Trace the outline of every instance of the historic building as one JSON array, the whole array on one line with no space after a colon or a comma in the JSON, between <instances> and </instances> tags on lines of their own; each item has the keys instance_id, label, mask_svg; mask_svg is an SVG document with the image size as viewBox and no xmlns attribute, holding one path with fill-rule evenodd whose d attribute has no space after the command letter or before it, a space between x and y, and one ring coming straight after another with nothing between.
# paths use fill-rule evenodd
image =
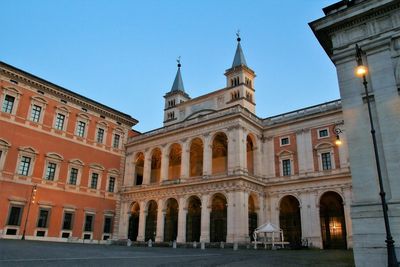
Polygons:
<instances>
[{"instance_id":1,"label":"historic building","mask_svg":"<svg viewBox=\"0 0 400 267\"><path fill-rule=\"evenodd\" d=\"M341 100L330 102L263 119L256 116L255 72L247 64L238 38L237 50L231 67L225 71L226 87L192 99L184 89L180 64L171 90L165 94L164 126L128 139L126 146L126 162L124 180L120 190L121 204L116 216L115 232L121 240L128 238L135 241L169 242L175 240L179 243L190 242L214 242L243 243L251 240L253 230L259 225L268 221L279 225L284 231L285 239L295 246L306 240L310 246L322 248L352 248L352 226L350 216L351 190L351 179L345 135L341 134L343 146L336 146L336 129L344 131Z\"/></svg>"},{"instance_id":2,"label":"historic building","mask_svg":"<svg viewBox=\"0 0 400 267\"><path fill-rule=\"evenodd\" d=\"M124 145L129 136L136 135L131 129L138 121L127 115L30 74L0 61L0 238L21 238L58 241L79 241L98 242L112 238L115 215L118 203L118 195L123 177L125 156Z\"/></svg>"},{"instance_id":3,"label":"historic building","mask_svg":"<svg viewBox=\"0 0 400 267\"><path fill-rule=\"evenodd\" d=\"M389 236L393 237L397 259L400 258L400 154L400 19L400 2L391 0L355 0L351 1L340 1L323 9L325 16L309 24L318 40L337 69L338 80L342 103L343 116L348 138L349 156L352 172L353 201L351 214L354 228L354 250L355 262L357 266L387 266L389 253L385 241L390 245ZM384 221L377 166L374 156L374 148L371 136L366 91L363 84L367 87L371 108L372 120L375 126L376 144L380 166L383 188L386 194L388 216L387 225ZM355 76L354 70L361 61L368 69L365 79ZM356 44L362 49L359 54L359 63L356 59ZM388 230L388 225L391 229L391 236Z\"/></svg>"}]
</instances>

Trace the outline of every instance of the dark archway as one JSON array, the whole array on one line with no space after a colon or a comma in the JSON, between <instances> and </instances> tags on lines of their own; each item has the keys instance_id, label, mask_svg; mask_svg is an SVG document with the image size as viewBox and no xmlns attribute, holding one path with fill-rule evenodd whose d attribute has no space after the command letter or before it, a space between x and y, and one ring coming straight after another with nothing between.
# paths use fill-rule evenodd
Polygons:
<instances>
[{"instance_id":1,"label":"dark archway","mask_svg":"<svg viewBox=\"0 0 400 267\"><path fill-rule=\"evenodd\" d=\"M151 163L151 172L150 183L156 183L160 182L161 164L161 151L159 148L155 148L152 152Z\"/></svg>"},{"instance_id":2,"label":"dark archway","mask_svg":"<svg viewBox=\"0 0 400 267\"><path fill-rule=\"evenodd\" d=\"M181 165L182 149L180 145L175 143L171 145L169 153L169 164L168 175L168 179L171 180L179 179L181 175Z\"/></svg>"},{"instance_id":3,"label":"dark archway","mask_svg":"<svg viewBox=\"0 0 400 267\"><path fill-rule=\"evenodd\" d=\"M254 144L251 136L249 134L247 137L246 153L247 167L247 169L249 174L252 175L254 174Z\"/></svg>"},{"instance_id":4,"label":"dark archway","mask_svg":"<svg viewBox=\"0 0 400 267\"><path fill-rule=\"evenodd\" d=\"M143 179L144 161L144 154L140 152L137 156L136 158L135 165L135 185L140 185L143 183Z\"/></svg>"},{"instance_id":5,"label":"dark archway","mask_svg":"<svg viewBox=\"0 0 400 267\"><path fill-rule=\"evenodd\" d=\"M178 203L176 199L171 198L167 200L166 205L166 211L164 223L164 242L167 242L176 240L178 227L178 216L179 208Z\"/></svg>"},{"instance_id":6,"label":"dark archway","mask_svg":"<svg viewBox=\"0 0 400 267\"><path fill-rule=\"evenodd\" d=\"M193 196L189 198L188 209L186 224L186 242L195 242L193 241L199 242L200 240L201 228L201 201L198 197L194 196Z\"/></svg>"},{"instance_id":7,"label":"dark archway","mask_svg":"<svg viewBox=\"0 0 400 267\"><path fill-rule=\"evenodd\" d=\"M221 194L215 194L212 199L212 208L210 216L210 242L226 242L227 230L227 201L225 197Z\"/></svg>"},{"instance_id":8,"label":"dark archway","mask_svg":"<svg viewBox=\"0 0 400 267\"><path fill-rule=\"evenodd\" d=\"M217 133L214 137L212 145L212 174L221 174L226 173L227 169L228 155L228 141L227 136L223 133Z\"/></svg>"},{"instance_id":9,"label":"dark archway","mask_svg":"<svg viewBox=\"0 0 400 267\"><path fill-rule=\"evenodd\" d=\"M258 215L256 212L255 202L253 198L254 197L250 195L248 201L248 218L249 236L251 241L254 241L254 239L253 235L254 231L257 227L258 223Z\"/></svg>"},{"instance_id":10,"label":"dark archway","mask_svg":"<svg viewBox=\"0 0 400 267\"><path fill-rule=\"evenodd\" d=\"M280 228L283 230L285 241L288 241L292 247L301 247L301 227L300 206L299 201L293 196L285 196L280 203L280 212L279 216L280 224Z\"/></svg>"},{"instance_id":11,"label":"dark archway","mask_svg":"<svg viewBox=\"0 0 400 267\"><path fill-rule=\"evenodd\" d=\"M347 249L346 234L346 230L345 219L344 214L343 201L340 195L334 192L327 192L322 195L320 201L320 217L321 229L323 244L323 249Z\"/></svg>"},{"instance_id":12,"label":"dark archway","mask_svg":"<svg viewBox=\"0 0 400 267\"><path fill-rule=\"evenodd\" d=\"M158 207L157 203L153 200L151 200L148 205L146 220L145 235L145 241L148 241L150 238L154 243L156 234L157 226L157 215Z\"/></svg>"},{"instance_id":13,"label":"dark archway","mask_svg":"<svg viewBox=\"0 0 400 267\"><path fill-rule=\"evenodd\" d=\"M201 139L200 138L196 138L191 142L190 149L190 177L201 176L203 175L203 143Z\"/></svg>"},{"instance_id":14,"label":"dark archway","mask_svg":"<svg viewBox=\"0 0 400 267\"><path fill-rule=\"evenodd\" d=\"M136 202L132 204L130 214L129 220L128 237L131 241L137 241L139 222L140 207L139 204Z\"/></svg>"}]
</instances>

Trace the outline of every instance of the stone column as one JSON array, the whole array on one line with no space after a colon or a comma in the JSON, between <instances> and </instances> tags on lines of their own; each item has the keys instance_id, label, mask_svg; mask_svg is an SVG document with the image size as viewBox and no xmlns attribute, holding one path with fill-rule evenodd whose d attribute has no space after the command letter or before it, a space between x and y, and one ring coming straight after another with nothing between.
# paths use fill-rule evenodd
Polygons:
<instances>
[{"instance_id":1,"label":"stone column","mask_svg":"<svg viewBox=\"0 0 400 267\"><path fill-rule=\"evenodd\" d=\"M128 234L128 230L129 214L129 202L122 202L121 204L121 208L119 221L119 225L118 230L119 230L118 235L118 239L126 239Z\"/></svg>"},{"instance_id":2,"label":"stone column","mask_svg":"<svg viewBox=\"0 0 400 267\"><path fill-rule=\"evenodd\" d=\"M162 148L161 163L160 181L161 182L168 180L169 159L169 145L168 147L167 145Z\"/></svg>"},{"instance_id":3,"label":"stone column","mask_svg":"<svg viewBox=\"0 0 400 267\"><path fill-rule=\"evenodd\" d=\"M264 173L263 174L267 177L275 177L275 161L274 142L273 137L266 137L264 144L263 142L264 147L263 156L264 154L263 164L265 167Z\"/></svg>"},{"instance_id":4,"label":"stone column","mask_svg":"<svg viewBox=\"0 0 400 267\"><path fill-rule=\"evenodd\" d=\"M228 192L227 214L227 243L232 243L236 242L243 243L248 241L248 192L243 192L238 191L234 192Z\"/></svg>"},{"instance_id":5,"label":"stone column","mask_svg":"<svg viewBox=\"0 0 400 267\"><path fill-rule=\"evenodd\" d=\"M189 177L189 171L190 159L190 155L189 140L186 139L182 141L182 148L181 167L181 179L185 179Z\"/></svg>"},{"instance_id":6,"label":"stone column","mask_svg":"<svg viewBox=\"0 0 400 267\"><path fill-rule=\"evenodd\" d=\"M133 186L134 184L134 178L135 165L132 159L132 156L128 156L126 157L125 168L125 172L123 185L126 186Z\"/></svg>"},{"instance_id":7,"label":"stone column","mask_svg":"<svg viewBox=\"0 0 400 267\"><path fill-rule=\"evenodd\" d=\"M186 199L182 197L179 201L179 205L178 224L177 243L185 243L186 241L186 224L187 214Z\"/></svg>"},{"instance_id":8,"label":"stone column","mask_svg":"<svg viewBox=\"0 0 400 267\"><path fill-rule=\"evenodd\" d=\"M259 194L258 197L258 204L259 204L257 212L258 221L257 222L257 226L259 226L267 222L266 217L266 212L265 207L266 209L266 204L265 202L266 200L263 194Z\"/></svg>"},{"instance_id":9,"label":"stone column","mask_svg":"<svg viewBox=\"0 0 400 267\"><path fill-rule=\"evenodd\" d=\"M254 167L254 172L255 176L260 176L263 174L262 171L262 149L262 142L260 138L257 138L256 142L254 145L254 157L253 161Z\"/></svg>"},{"instance_id":10,"label":"stone column","mask_svg":"<svg viewBox=\"0 0 400 267\"><path fill-rule=\"evenodd\" d=\"M164 238L164 226L165 214L166 212L164 208L164 200L162 199L161 198L158 202L157 222L156 236L155 239L156 242L163 242Z\"/></svg>"},{"instance_id":11,"label":"stone column","mask_svg":"<svg viewBox=\"0 0 400 267\"><path fill-rule=\"evenodd\" d=\"M351 188L345 188L343 193L344 197L343 203L344 213L346 228L347 248L353 248L352 228L351 213Z\"/></svg>"},{"instance_id":12,"label":"stone column","mask_svg":"<svg viewBox=\"0 0 400 267\"><path fill-rule=\"evenodd\" d=\"M211 138L212 138L210 134L206 134L205 136L204 134L204 142L203 161L203 176L206 177L210 176L212 172L212 142Z\"/></svg>"},{"instance_id":13,"label":"stone column","mask_svg":"<svg viewBox=\"0 0 400 267\"><path fill-rule=\"evenodd\" d=\"M310 195L310 209L309 213L310 223L311 225L310 230L309 245L314 247L321 248L323 247L322 240L321 232L320 213L320 209L319 196L318 192L311 192Z\"/></svg>"},{"instance_id":14,"label":"stone column","mask_svg":"<svg viewBox=\"0 0 400 267\"><path fill-rule=\"evenodd\" d=\"M144 160L143 179L143 183L144 185L148 185L150 184L151 168L151 150L150 152L149 150L145 152L144 157L145 157Z\"/></svg>"},{"instance_id":15,"label":"stone column","mask_svg":"<svg viewBox=\"0 0 400 267\"><path fill-rule=\"evenodd\" d=\"M211 206L210 208L211 203L209 203L209 197L211 197L207 194L203 195L202 194L201 203L201 231L200 242L204 242L206 243L210 242L210 212Z\"/></svg>"},{"instance_id":16,"label":"stone column","mask_svg":"<svg viewBox=\"0 0 400 267\"><path fill-rule=\"evenodd\" d=\"M146 221L147 213L146 204L143 200L140 204L139 224L138 228L138 232L137 241L145 241L145 233Z\"/></svg>"}]
</instances>

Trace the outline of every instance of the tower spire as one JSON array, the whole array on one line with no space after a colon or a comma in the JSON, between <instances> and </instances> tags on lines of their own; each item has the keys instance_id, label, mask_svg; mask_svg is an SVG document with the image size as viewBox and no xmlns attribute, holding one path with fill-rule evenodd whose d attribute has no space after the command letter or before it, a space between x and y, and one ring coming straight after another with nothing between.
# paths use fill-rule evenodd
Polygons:
<instances>
[{"instance_id":1,"label":"tower spire","mask_svg":"<svg viewBox=\"0 0 400 267\"><path fill-rule=\"evenodd\" d=\"M180 55L177 59L177 65L178 69L176 74L175 79L170 92L179 92L177 91L185 92L184 87L183 81L182 78L180 68L181 68L181 64Z\"/></svg>"},{"instance_id":2,"label":"tower spire","mask_svg":"<svg viewBox=\"0 0 400 267\"><path fill-rule=\"evenodd\" d=\"M238 42L236 51L232 66L232 68L235 67L240 66L242 65L247 66L247 64L242 50L240 42L241 40L240 35L240 31L238 30L236 34L237 38L237 42Z\"/></svg>"}]
</instances>

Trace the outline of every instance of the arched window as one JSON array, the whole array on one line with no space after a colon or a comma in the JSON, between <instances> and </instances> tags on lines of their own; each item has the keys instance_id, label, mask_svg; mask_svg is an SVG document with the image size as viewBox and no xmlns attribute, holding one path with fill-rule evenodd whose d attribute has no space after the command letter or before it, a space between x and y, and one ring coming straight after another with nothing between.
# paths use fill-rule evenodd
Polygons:
<instances>
[{"instance_id":1,"label":"arched window","mask_svg":"<svg viewBox=\"0 0 400 267\"><path fill-rule=\"evenodd\" d=\"M128 239L132 240L130 241L135 241L137 240L138 232L139 221L140 207L138 203L137 202L133 202L135 203L132 203L130 211L129 223L128 234Z\"/></svg>"},{"instance_id":2,"label":"arched window","mask_svg":"<svg viewBox=\"0 0 400 267\"><path fill-rule=\"evenodd\" d=\"M182 150L180 145L175 143L171 145L169 153L169 162L168 179L171 180L178 179L180 176L181 168L181 164Z\"/></svg>"},{"instance_id":3,"label":"arched window","mask_svg":"<svg viewBox=\"0 0 400 267\"><path fill-rule=\"evenodd\" d=\"M143 182L144 161L144 154L141 152L137 154L135 161L135 185L141 185Z\"/></svg>"},{"instance_id":4,"label":"arched window","mask_svg":"<svg viewBox=\"0 0 400 267\"><path fill-rule=\"evenodd\" d=\"M201 139L200 138L196 138L192 140L190 147L190 167L189 165L190 171L190 177L201 176L203 173L203 143Z\"/></svg>"},{"instance_id":5,"label":"arched window","mask_svg":"<svg viewBox=\"0 0 400 267\"><path fill-rule=\"evenodd\" d=\"M246 147L247 165L247 169L249 174L253 175L254 173L254 144L251 136L249 134L246 139L247 141Z\"/></svg>"},{"instance_id":6,"label":"arched window","mask_svg":"<svg viewBox=\"0 0 400 267\"><path fill-rule=\"evenodd\" d=\"M150 183L156 183L160 182L161 161L161 151L159 148L155 148L152 152L151 163L151 170Z\"/></svg>"},{"instance_id":7,"label":"arched window","mask_svg":"<svg viewBox=\"0 0 400 267\"><path fill-rule=\"evenodd\" d=\"M227 136L223 133L217 133L214 137L212 145L212 174L219 174L226 173L227 169L227 165L228 159L227 161L228 151L228 144L227 146L228 141Z\"/></svg>"}]
</instances>

